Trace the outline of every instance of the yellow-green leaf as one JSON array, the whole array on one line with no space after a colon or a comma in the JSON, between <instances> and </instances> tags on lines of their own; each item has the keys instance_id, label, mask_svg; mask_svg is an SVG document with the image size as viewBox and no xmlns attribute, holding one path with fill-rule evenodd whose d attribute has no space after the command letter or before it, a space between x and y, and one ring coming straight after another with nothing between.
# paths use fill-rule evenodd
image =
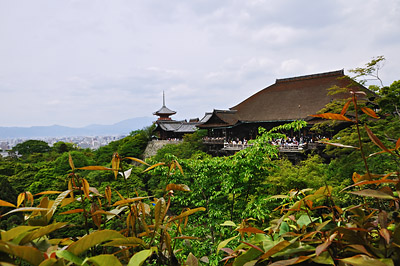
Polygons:
<instances>
[{"instance_id":1,"label":"yellow-green leaf","mask_svg":"<svg viewBox=\"0 0 400 266\"><path fill-rule=\"evenodd\" d=\"M84 260L82 264L83 264L88 261L92 262L94 265L99 266L111 266L109 265L116 266L122 266L121 262L118 259L118 258L113 255L109 254L102 254L104 255L100 255L88 258Z\"/></svg>"},{"instance_id":2,"label":"yellow-green leaf","mask_svg":"<svg viewBox=\"0 0 400 266\"><path fill-rule=\"evenodd\" d=\"M165 190L167 191L171 190L178 191L185 191L189 192L190 190L190 189L187 185L183 184L172 184L172 183L167 185Z\"/></svg>"},{"instance_id":3,"label":"yellow-green leaf","mask_svg":"<svg viewBox=\"0 0 400 266\"><path fill-rule=\"evenodd\" d=\"M231 241L239 236L239 234L235 236L225 240L219 243L217 249L217 253L223 248Z\"/></svg>"},{"instance_id":4,"label":"yellow-green leaf","mask_svg":"<svg viewBox=\"0 0 400 266\"><path fill-rule=\"evenodd\" d=\"M123 237L119 232L112 230L102 230L100 231L96 231L90 234L83 237L69 246L67 250L77 256L94 246L106 241L112 240L118 238L123 238Z\"/></svg>"},{"instance_id":5,"label":"yellow-green leaf","mask_svg":"<svg viewBox=\"0 0 400 266\"><path fill-rule=\"evenodd\" d=\"M19 207L25 199L25 193L23 192L19 194L17 200L17 207Z\"/></svg>"},{"instance_id":6,"label":"yellow-green leaf","mask_svg":"<svg viewBox=\"0 0 400 266\"><path fill-rule=\"evenodd\" d=\"M68 195L71 191L72 190L67 190L58 195L56 199L51 207L48 211L46 215L47 216L51 217L53 215L57 208L63 201Z\"/></svg>"},{"instance_id":7,"label":"yellow-green leaf","mask_svg":"<svg viewBox=\"0 0 400 266\"><path fill-rule=\"evenodd\" d=\"M377 190L367 189L363 189L365 190L355 191L349 192L349 193L361 196L365 196L377 198L382 199L394 199L396 198L386 193Z\"/></svg>"},{"instance_id":8,"label":"yellow-green leaf","mask_svg":"<svg viewBox=\"0 0 400 266\"><path fill-rule=\"evenodd\" d=\"M144 246L146 245L144 241L142 239L135 237L127 237L125 238L115 239L103 245L104 246L137 246L139 245Z\"/></svg>"},{"instance_id":9,"label":"yellow-green leaf","mask_svg":"<svg viewBox=\"0 0 400 266\"><path fill-rule=\"evenodd\" d=\"M118 201L113 204L113 206L123 205L126 204L134 202L148 198L150 197L135 197L137 198L132 198Z\"/></svg>"},{"instance_id":10,"label":"yellow-green leaf","mask_svg":"<svg viewBox=\"0 0 400 266\"><path fill-rule=\"evenodd\" d=\"M84 209L74 209L70 210L60 213L60 215L71 214L79 213L84 212Z\"/></svg>"},{"instance_id":11,"label":"yellow-green leaf","mask_svg":"<svg viewBox=\"0 0 400 266\"><path fill-rule=\"evenodd\" d=\"M6 201L0 200L0 206L5 207L17 207L15 205Z\"/></svg>"},{"instance_id":12,"label":"yellow-green leaf","mask_svg":"<svg viewBox=\"0 0 400 266\"><path fill-rule=\"evenodd\" d=\"M139 158L129 157L125 157L125 159L129 159L140 163L145 165L150 166L150 165L142 160L138 159Z\"/></svg>"},{"instance_id":13,"label":"yellow-green leaf","mask_svg":"<svg viewBox=\"0 0 400 266\"><path fill-rule=\"evenodd\" d=\"M55 194L59 194L63 192L60 191L45 191L37 193L36 192L35 196L42 195Z\"/></svg>"},{"instance_id":14,"label":"yellow-green leaf","mask_svg":"<svg viewBox=\"0 0 400 266\"><path fill-rule=\"evenodd\" d=\"M84 193L86 197L86 198L90 200L89 190L89 186L90 187L88 182L84 177L82 180L82 188Z\"/></svg>"},{"instance_id":15,"label":"yellow-green leaf","mask_svg":"<svg viewBox=\"0 0 400 266\"><path fill-rule=\"evenodd\" d=\"M112 169L107 167L101 166L88 166L84 167L77 168L75 169L86 170L114 170Z\"/></svg>"},{"instance_id":16,"label":"yellow-green leaf","mask_svg":"<svg viewBox=\"0 0 400 266\"><path fill-rule=\"evenodd\" d=\"M18 208L8 212L0 216L3 216L1 217L8 215L12 213L19 212L25 212L42 211L47 211L50 209L46 208L29 207L21 207L23 208Z\"/></svg>"},{"instance_id":17,"label":"yellow-green leaf","mask_svg":"<svg viewBox=\"0 0 400 266\"><path fill-rule=\"evenodd\" d=\"M9 242L5 243L7 242L0 241L0 251L17 257L22 259L33 265L39 265L45 258L43 253L37 249L33 247L23 246L18 246L13 244Z\"/></svg>"},{"instance_id":18,"label":"yellow-green leaf","mask_svg":"<svg viewBox=\"0 0 400 266\"><path fill-rule=\"evenodd\" d=\"M143 264L148 257L150 257L153 252L151 249L146 249L148 250L143 250L133 255L128 264L128 266L139 266L143 265Z\"/></svg>"},{"instance_id":19,"label":"yellow-green leaf","mask_svg":"<svg viewBox=\"0 0 400 266\"><path fill-rule=\"evenodd\" d=\"M16 238L22 234L26 234L25 233L35 229L39 227L33 226L17 226L7 231L1 232L1 240L5 241L9 241Z\"/></svg>"},{"instance_id":20,"label":"yellow-green leaf","mask_svg":"<svg viewBox=\"0 0 400 266\"><path fill-rule=\"evenodd\" d=\"M387 264L377 259L364 255L357 255L355 256L347 258L342 259L338 259L342 261L342 262L350 264L354 266L386 266L395 265L392 263L394 262L390 260L387 262L392 264Z\"/></svg>"},{"instance_id":21,"label":"yellow-green leaf","mask_svg":"<svg viewBox=\"0 0 400 266\"><path fill-rule=\"evenodd\" d=\"M64 227L67 223L63 222L58 222L60 223L55 223L42 227L38 228L40 229L35 230L29 234L24 237L20 242L21 245L25 244L33 240L48 234L60 228Z\"/></svg>"},{"instance_id":22,"label":"yellow-green leaf","mask_svg":"<svg viewBox=\"0 0 400 266\"><path fill-rule=\"evenodd\" d=\"M69 152L69 164L73 172L75 169L75 168L72 158L71 154Z\"/></svg>"},{"instance_id":23,"label":"yellow-green leaf","mask_svg":"<svg viewBox=\"0 0 400 266\"><path fill-rule=\"evenodd\" d=\"M165 163L161 162L156 164L155 164L149 167L142 172L145 172L150 171L152 169L156 167L161 165L165 165Z\"/></svg>"},{"instance_id":24,"label":"yellow-green leaf","mask_svg":"<svg viewBox=\"0 0 400 266\"><path fill-rule=\"evenodd\" d=\"M159 198L155 206L154 212L155 220L155 229L153 230L157 231L159 226L161 225L164 218L166 206L165 199L163 198Z\"/></svg>"},{"instance_id":25,"label":"yellow-green leaf","mask_svg":"<svg viewBox=\"0 0 400 266\"><path fill-rule=\"evenodd\" d=\"M191 209L180 214L180 215L173 217L168 221L171 222L172 222L172 221L181 219L190 215L196 212L200 211L204 211L207 210L203 207L198 207L200 208Z\"/></svg>"},{"instance_id":26,"label":"yellow-green leaf","mask_svg":"<svg viewBox=\"0 0 400 266\"><path fill-rule=\"evenodd\" d=\"M117 179L118 172L120 163L120 158L118 154L119 153L114 153L113 156L111 164L112 162L112 168L114 172L115 179Z\"/></svg>"}]
</instances>

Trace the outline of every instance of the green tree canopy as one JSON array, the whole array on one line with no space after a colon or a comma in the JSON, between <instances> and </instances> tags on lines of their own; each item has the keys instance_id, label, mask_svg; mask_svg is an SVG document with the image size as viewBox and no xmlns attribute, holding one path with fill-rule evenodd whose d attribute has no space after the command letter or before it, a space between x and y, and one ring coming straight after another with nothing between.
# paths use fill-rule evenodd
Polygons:
<instances>
[{"instance_id":1,"label":"green tree canopy","mask_svg":"<svg viewBox=\"0 0 400 266\"><path fill-rule=\"evenodd\" d=\"M37 140L29 140L22 143L17 144L12 150L17 152L22 155L26 155L36 153L45 153L51 150L50 146L45 141Z\"/></svg>"}]
</instances>

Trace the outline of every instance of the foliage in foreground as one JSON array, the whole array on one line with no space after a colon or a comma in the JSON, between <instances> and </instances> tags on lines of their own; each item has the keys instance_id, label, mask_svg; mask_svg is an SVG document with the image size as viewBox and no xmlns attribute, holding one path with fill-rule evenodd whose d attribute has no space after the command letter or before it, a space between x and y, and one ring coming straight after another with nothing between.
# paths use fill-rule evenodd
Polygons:
<instances>
[{"instance_id":1,"label":"foliage in foreground","mask_svg":"<svg viewBox=\"0 0 400 266\"><path fill-rule=\"evenodd\" d=\"M347 193L363 197L363 203L358 205L343 207L338 206L332 193L333 187L326 185L321 187L313 193L307 195L307 190L293 191L288 195L278 195L271 197L290 200L278 208L283 215L271 223L267 229L260 230L245 223L238 225L228 221L224 225L236 227L237 235L223 241L218 246L218 251L224 251L227 255L223 260L230 265L346 265L400 265L400 220L398 216L400 181L400 175L399 170L380 174L371 174L361 138L360 122L358 118L358 110L373 118L378 118L375 112L367 107L358 106L357 97L362 92L353 92L353 96L345 105L340 114L332 113L317 114L313 116L329 119L349 121L355 124L359 141L357 146L344 145L339 143L326 143L337 147L354 149L360 152L365 168L365 173L353 173L353 184L343 189L342 193L351 189L356 189ZM371 142L380 148L380 152L368 156L375 156L388 153L399 164L400 158L400 137L393 147L387 148L378 137L365 125L365 130ZM351 102L355 109L355 119L346 118L346 113ZM237 238L241 239L241 244L232 249L226 246L229 242Z\"/></svg>"}]
</instances>

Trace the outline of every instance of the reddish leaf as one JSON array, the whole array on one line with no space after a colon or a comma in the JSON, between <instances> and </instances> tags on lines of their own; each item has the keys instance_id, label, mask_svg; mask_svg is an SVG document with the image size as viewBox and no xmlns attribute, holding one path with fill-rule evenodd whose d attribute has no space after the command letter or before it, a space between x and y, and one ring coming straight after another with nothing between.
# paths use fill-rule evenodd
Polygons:
<instances>
[{"instance_id":1,"label":"reddish leaf","mask_svg":"<svg viewBox=\"0 0 400 266\"><path fill-rule=\"evenodd\" d=\"M396 150L400 148L400 138L399 138L396 143L395 150L396 148Z\"/></svg>"},{"instance_id":2,"label":"reddish leaf","mask_svg":"<svg viewBox=\"0 0 400 266\"><path fill-rule=\"evenodd\" d=\"M66 211L59 214L65 215L63 214L71 214L84 212L84 209L74 209L72 210Z\"/></svg>"},{"instance_id":3,"label":"reddish leaf","mask_svg":"<svg viewBox=\"0 0 400 266\"><path fill-rule=\"evenodd\" d=\"M250 243L241 241L240 242L245 244L263 253L265 252L259 247Z\"/></svg>"},{"instance_id":4,"label":"reddish leaf","mask_svg":"<svg viewBox=\"0 0 400 266\"><path fill-rule=\"evenodd\" d=\"M366 114L371 117L378 119L379 119L379 118L373 110L367 107L361 107L361 110Z\"/></svg>"},{"instance_id":5,"label":"reddish leaf","mask_svg":"<svg viewBox=\"0 0 400 266\"><path fill-rule=\"evenodd\" d=\"M389 245L391 237L391 235L388 229L384 228L383 228L379 230L380 235L385 239L387 245Z\"/></svg>"},{"instance_id":6,"label":"reddish leaf","mask_svg":"<svg viewBox=\"0 0 400 266\"><path fill-rule=\"evenodd\" d=\"M339 114L331 113L325 113L323 114L309 115L313 117L318 117L326 119L334 120L347 121L351 122L351 120L343 115Z\"/></svg>"},{"instance_id":7,"label":"reddish leaf","mask_svg":"<svg viewBox=\"0 0 400 266\"><path fill-rule=\"evenodd\" d=\"M107 167L101 166L88 166L84 167L77 168L75 169L86 170L114 170L112 169Z\"/></svg>"},{"instance_id":8,"label":"reddish leaf","mask_svg":"<svg viewBox=\"0 0 400 266\"><path fill-rule=\"evenodd\" d=\"M368 135L372 142L384 151L388 152L392 154L393 154L390 150L386 148L383 144L373 133L367 126L366 124L365 126L366 130Z\"/></svg>"},{"instance_id":9,"label":"reddish leaf","mask_svg":"<svg viewBox=\"0 0 400 266\"><path fill-rule=\"evenodd\" d=\"M260 259L265 260L269 258L271 256L284 249L290 245L291 245L291 242L287 241L288 240L283 240L270 249L261 256Z\"/></svg>"},{"instance_id":10,"label":"reddish leaf","mask_svg":"<svg viewBox=\"0 0 400 266\"><path fill-rule=\"evenodd\" d=\"M342 112L341 110L341 115L345 115L345 114L347 111L349 106L352 101L353 100L350 100L347 102L346 103L343 107Z\"/></svg>"},{"instance_id":11,"label":"reddish leaf","mask_svg":"<svg viewBox=\"0 0 400 266\"><path fill-rule=\"evenodd\" d=\"M265 232L259 229L252 227L245 227L247 228L236 229L236 231L239 231L241 233L252 233L257 234L257 233L261 234L265 234Z\"/></svg>"}]
</instances>

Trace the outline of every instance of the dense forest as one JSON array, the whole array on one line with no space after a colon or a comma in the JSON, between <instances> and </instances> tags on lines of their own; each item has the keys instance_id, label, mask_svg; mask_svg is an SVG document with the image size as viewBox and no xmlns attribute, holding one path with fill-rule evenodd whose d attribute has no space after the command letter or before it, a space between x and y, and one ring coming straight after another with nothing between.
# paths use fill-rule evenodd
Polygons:
<instances>
[{"instance_id":1,"label":"dense forest","mask_svg":"<svg viewBox=\"0 0 400 266\"><path fill-rule=\"evenodd\" d=\"M372 103L364 99L361 92L353 92L351 98L331 103L316 116L327 120L314 126L312 130L322 132L334 128L335 124L345 121L352 124L337 132L331 140L327 140L323 154L311 153L296 165L280 154L277 147L271 144L272 140L286 137L285 132L298 130L308 125L303 121L297 121L268 130L260 128L259 135L249 147L230 156L213 157L206 153L202 141L205 133L201 131L185 136L181 144L164 146L154 157L144 159L143 154L153 130L152 126L133 132L127 137L95 150L80 149L69 143L59 142L51 147L43 141L29 140L13 148L21 157L0 158L0 264L9 265L273 265L400 265L400 218L399 214L400 166L400 81L395 81L389 86L371 86L378 96ZM383 57L378 57L362 68L352 70L359 82L375 73Z\"/></svg>"}]
</instances>

